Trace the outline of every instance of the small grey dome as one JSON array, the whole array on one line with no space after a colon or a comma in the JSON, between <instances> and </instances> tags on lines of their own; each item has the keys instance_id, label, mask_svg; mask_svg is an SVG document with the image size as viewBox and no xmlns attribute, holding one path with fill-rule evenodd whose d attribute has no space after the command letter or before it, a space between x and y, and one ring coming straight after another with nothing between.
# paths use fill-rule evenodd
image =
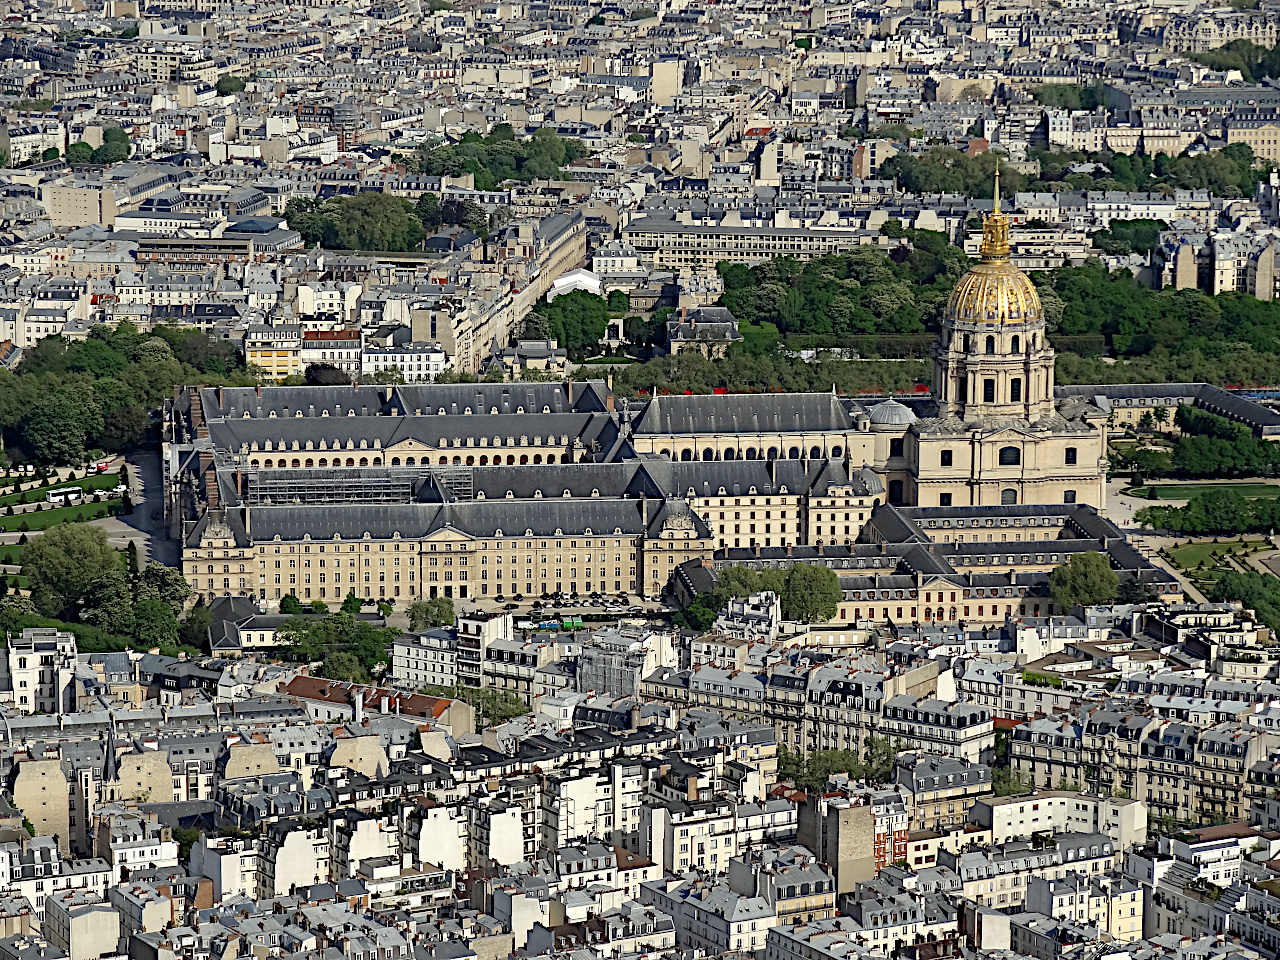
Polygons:
<instances>
[{"instance_id":1,"label":"small grey dome","mask_svg":"<svg viewBox=\"0 0 1280 960\"><path fill-rule=\"evenodd\" d=\"M888 400L873 406L869 413L871 425L908 425L916 422L917 418L909 408L894 400Z\"/></svg>"}]
</instances>

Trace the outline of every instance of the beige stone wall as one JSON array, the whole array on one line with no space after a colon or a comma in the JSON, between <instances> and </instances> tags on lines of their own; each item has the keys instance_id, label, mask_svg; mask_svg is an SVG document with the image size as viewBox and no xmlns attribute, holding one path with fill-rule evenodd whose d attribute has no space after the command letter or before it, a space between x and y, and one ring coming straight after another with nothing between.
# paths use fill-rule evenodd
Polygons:
<instances>
[{"instance_id":1,"label":"beige stone wall","mask_svg":"<svg viewBox=\"0 0 1280 960\"><path fill-rule=\"evenodd\" d=\"M333 752L329 760L329 766L346 768L375 779L385 775L389 770L389 761L379 737L375 735L351 737L335 741Z\"/></svg>"},{"instance_id":2,"label":"beige stone wall","mask_svg":"<svg viewBox=\"0 0 1280 960\"><path fill-rule=\"evenodd\" d=\"M37 836L57 836L60 849L64 856L70 854L70 787L58 760L25 760L18 763L12 789L14 805L32 826Z\"/></svg>"},{"instance_id":3,"label":"beige stone wall","mask_svg":"<svg viewBox=\"0 0 1280 960\"><path fill-rule=\"evenodd\" d=\"M118 759L119 779L112 784L104 784L104 790L115 802L172 802L175 798L172 783L172 772L165 753L158 751L144 751L120 755Z\"/></svg>"},{"instance_id":4,"label":"beige stone wall","mask_svg":"<svg viewBox=\"0 0 1280 960\"><path fill-rule=\"evenodd\" d=\"M227 759L223 776L227 779L258 776L280 772L279 763L272 745L268 743L243 743L233 745L228 748Z\"/></svg>"}]
</instances>

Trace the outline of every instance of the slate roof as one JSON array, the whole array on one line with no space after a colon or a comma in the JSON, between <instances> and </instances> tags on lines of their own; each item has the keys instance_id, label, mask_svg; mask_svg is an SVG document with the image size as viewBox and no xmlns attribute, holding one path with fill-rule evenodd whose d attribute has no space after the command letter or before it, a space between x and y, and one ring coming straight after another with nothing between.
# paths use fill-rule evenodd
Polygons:
<instances>
[{"instance_id":1,"label":"slate roof","mask_svg":"<svg viewBox=\"0 0 1280 960\"><path fill-rule=\"evenodd\" d=\"M853 418L836 395L827 393L797 393L793 394L763 394L676 396L652 397L632 425L634 435L665 434L684 435L693 434L774 432L833 432L854 430Z\"/></svg>"}]
</instances>

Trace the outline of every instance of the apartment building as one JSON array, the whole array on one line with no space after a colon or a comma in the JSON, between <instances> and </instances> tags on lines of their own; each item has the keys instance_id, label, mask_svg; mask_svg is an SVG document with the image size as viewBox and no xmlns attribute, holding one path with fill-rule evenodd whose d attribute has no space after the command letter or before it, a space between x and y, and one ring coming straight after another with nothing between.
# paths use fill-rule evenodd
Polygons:
<instances>
[{"instance_id":1,"label":"apartment building","mask_svg":"<svg viewBox=\"0 0 1280 960\"><path fill-rule=\"evenodd\" d=\"M72 634L52 628L24 628L19 636L9 638L7 650L7 689L2 693L14 710L22 714L40 713L59 714L76 710L76 693L77 643Z\"/></svg>"},{"instance_id":2,"label":"apartment building","mask_svg":"<svg viewBox=\"0 0 1280 960\"><path fill-rule=\"evenodd\" d=\"M900 753L895 762L894 783L910 793L911 829L943 832L965 823L974 801L991 797L993 793L992 772L988 765L933 753Z\"/></svg>"},{"instance_id":3,"label":"apartment building","mask_svg":"<svg viewBox=\"0 0 1280 960\"><path fill-rule=\"evenodd\" d=\"M1058 881L1071 872L1094 878L1118 870L1123 854L1122 848L1106 835L1090 833L1065 833L1032 841L1014 841L985 848L955 852L945 849L938 850L938 866L950 869L960 878L962 895L980 905L1004 909L1025 907L1028 885L1034 877Z\"/></svg>"},{"instance_id":4,"label":"apartment building","mask_svg":"<svg viewBox=\"0 0 1280 960\"><path fill-rule=\"evenodd\" d=\"M970 763L978 763L990 759L994 748L994 726L991 714L983 708L963 703L947 703L934 698L915 698L899 694L884 702L881 724L882 735L897 743L908 744L915 749Z\"/></svg>"},{"instance_id":5,"label":"apartment building","mask_svg":"<svg viewBox=\"0 0 1280 960\"><path fill-rule=\"evenodd\" d=\"M1276 745L1275 733L1229 721L1204 728L1186 722L1138 713L1124 713L1096 708L1078 719L1066 714L1032 720L1015 727L1010 736L1011 769L1030 778L1037 787L1049 788L1083 779L1082 787L1096 793L1117 794L1144 801L1153 816L1169 817L1182 822L1208 822L1216 818L1231 821L1246 818L1249 808L1247 785L1249 772Z\"/></svg>"},{"instance_id":6,"label":"apartment building","mask_svg":"<svg viewBox=\"0 0 1280 960\"><path fill-rule=\"evenodd\" d=\"M1127 877L1091 876L1071 871L1059 879L1051 879L1037 875L1028 881L1026 893L1026 910L1056 919L1095 927L1117 942L1126 943L1141 939L1143 934L1143 891L1137 883Z\"/></svg>"}]
</instances>

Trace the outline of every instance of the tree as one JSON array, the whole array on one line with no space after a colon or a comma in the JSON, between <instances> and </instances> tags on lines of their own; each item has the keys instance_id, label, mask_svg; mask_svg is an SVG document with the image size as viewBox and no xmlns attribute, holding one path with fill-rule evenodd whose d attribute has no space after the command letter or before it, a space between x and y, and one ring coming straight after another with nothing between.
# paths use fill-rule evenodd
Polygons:
<instances>
[{"instance_id":1,"label":"tree","mask_svg":"<svg viewBox=\"0 0 1280 960\"><path fill-rule=\"evenodd\" d=\"M297 615L304 613L304 608L300 600L294 594L286 594L280 601L279 608L281 613L287 615Z\"/></svg>"},{"instance_id":2,"label":"tree","mask_svg":"<svg viewBox=\"0 0 1280 960\"><path fill-rule=\"evenodd\" d=\"M342 651L333 651L325 656L321 664L320 673L329 679L339 681L358 682L362 683L368 680L368 673L354 654Z\"/></svg>"},{"instance_id":3,"label":"tree","mask_svg":"<svg viewBox=\"0 0 1280 960\"><path fill-rule=\"evenodd\" d=\"M442 223L441 205L438 197L432 193L423 193L419 198L415 206L415 214L422 224L424 232L433 233L438 230Z\"/></svg>"},{"instance_id":4,"label":"tree","mask_svg":"<svg viewBox=\"0 0 1280 960\"><path fill-rule=\"evenodd\" d=\"M132 146L128 136L120 127L108 127L103 132L103 142L101 146L93 150L91 158L93 163L102 164L107 164L119 162L128 158L132 152Z\"/></svg>"},{"instance_id":5,"label":"tree","mask_svg":"<svg viewBox=\"0 0 1280 960\"><path fill-rule=\"evenodd\" d=\"M1105 555L1094 550L1073 555L1070 560L1058 566L1050 575L1049 588L1055 602L1062 610L1068 610L1077 605L1091 605L1107 603L1115 600L1118 589L1118 578Z\"/></svg>"},{"instance_id":6,"label":"tree","mask_svg":"<svg viewBox=\"0 0 1280 960\"><path fill-rule=\"evenodd\" d=\"M79 141L68 146L66 153L66 158L68 163L74 165L84 165L92 162L93 156L93 147L83 141Z\"/></svg>"},{"instance_id":7,"label":"tree","mask_svg":"<svg viewBox=\"0 0 1280 960\"><path fill-rule=\"evenodd\" d=\"M14 594L0 598L0 636L17 631L22 620L27 617L35 615L37 611L30 598Z\"/></svg>"},{"instance_id":8,"label":"tree","mask_svg":"<svg viewBox=\"0 0 1280 960\"><path fill-rule=\"evenodd\" d=\"M244 79L230 74L220 76L215 85L216 90L219 96L226 96L241 92L245 89L246 83Z\"/></svg>"},{"instance_id":9,"label":"tree","mask_svg":"<svg viewBox=\"0 0 1280 960\"><path fill-rule=\"evenodd\" d=\"M838 577L829 567L806 564L795 564L787 574L785 585L781 594L783 616L787 619L807 623L827 622L836 615L842 595Z\"/></svg>"},{"instance_id":10,"label":"tree","mask_svg":"<svg viewBox=\"0 0 1280 960\"><path fill-rule=\"evenodd\" d=\"M32 540L25 548L22 559L23 574L29 578L33 603L42 615L78 620L79 608L90 596L99 580L121 566L119 554L111 547L103 530L86 524L67 524L53 527Z\"/></svg>"},{"instance_id":11,"label":"tree","mask_svg":"<svg viewBox=\"0 0 1280 960\"><path fill-rule=\"evenodd\" d=\"M131 584L122 564L118 561L98 575L88 587L77 615L68 617L116 634L127 634L132 632L136 608Z\"/></svg>"},{"instance_id":12,"label":"tree","mask_svg":"<svg viewBox=\"0 0 1280 960\"><path fill-rule=\"evenodd\" d=\"M358 616L360 613L362 605L360 598L356 595L354 591L350 591L344 598L340 608L342 613Z\"/></svg>"},{"instance_id":13,"label":"tree","mask_svg":"<svg viewBox=\"0 0 1280 960\"><path fill-rule=\"evenodd\" d=\"M526 318L526 332L535 336L555 339L574 358L579 359L593 351L604 336L610 316L609 304L604 298L579 290L559 296L551 302L541 301Z\"/></svg>"},{"instance_id":14,"label":"tree","mask_svg":"<svg viewBox=\"0 0 1280 960\"><path fill-rule=\"evenodd\" d=\"M138 601L134 608L134 621L133 636L139 643L149 647L176 646L179 635L179 625L172 607L157 596L145 596Z\"/></svg>"},{"instance_id":15,"label":"tree","mask_svg":"<svg viewBox=\"0 0 1280 960\"><path fill-rule=\"evenodd\" d=\"M335 386L350 385L352 381L348 375L332 364L326 363L316 363L307 366L304 373L304 379L307 386Z\"/></svg>"},{"instance_id":16,"label":"tree","mask_svg":"<svg viewBox=\"0 0 1280 960\"><path fill-rule=\"evenodd\" d=\"M436 597L428 599L420 599L413 602L407 612L411 631L418 632L435 627L450 626L455 623L455 614L452 599L445 597Z\"/></svg>"},{"instance_id":17,"label":"tree","mask_svg":"<svg viewBox=\"0 0 1280 960\"><path fill-rule=\"evenodd\" d=\"M52 394L34 407L27 417L23 427L24 440L35 457L47 463L64 464L84 461L86 436L89 428L94 425L83 403L69 395ZM96 429L101 429L100 420Z\"/></svg>"},{"instance_id":18,"label":"tree","mask_svg":"<svg viewBox=\"0 0 1280 960\"><path fill-rule=\"evenodd\" d=\"M208 642L208 630L213 620L209 608L202 603L197 603L180 623L178 639L181 644L199 649L204 649Z\"/></svg>"},{"instance_id":19,"label":"tree","mask_svg":"<svg viewBox=\"0 0 1280 960\"><path fill-rule=\"evenodd\" d=\"M179 570L153 561L147 565L138 579L137 594L139 598L156 598L176 613L181 611L191 592L189 585Z\"/></svg>"},{"instance_id":20,"label":"tree","mask_svg":"<svg viewBox=\"0 0 1280 960\"><path fill-rule=\"evenodd\" d=\"M41 162L50 162L58 159L62 155L57 147L49 147L42 151L41 158Z\"/></svg>"}]
</instances>

